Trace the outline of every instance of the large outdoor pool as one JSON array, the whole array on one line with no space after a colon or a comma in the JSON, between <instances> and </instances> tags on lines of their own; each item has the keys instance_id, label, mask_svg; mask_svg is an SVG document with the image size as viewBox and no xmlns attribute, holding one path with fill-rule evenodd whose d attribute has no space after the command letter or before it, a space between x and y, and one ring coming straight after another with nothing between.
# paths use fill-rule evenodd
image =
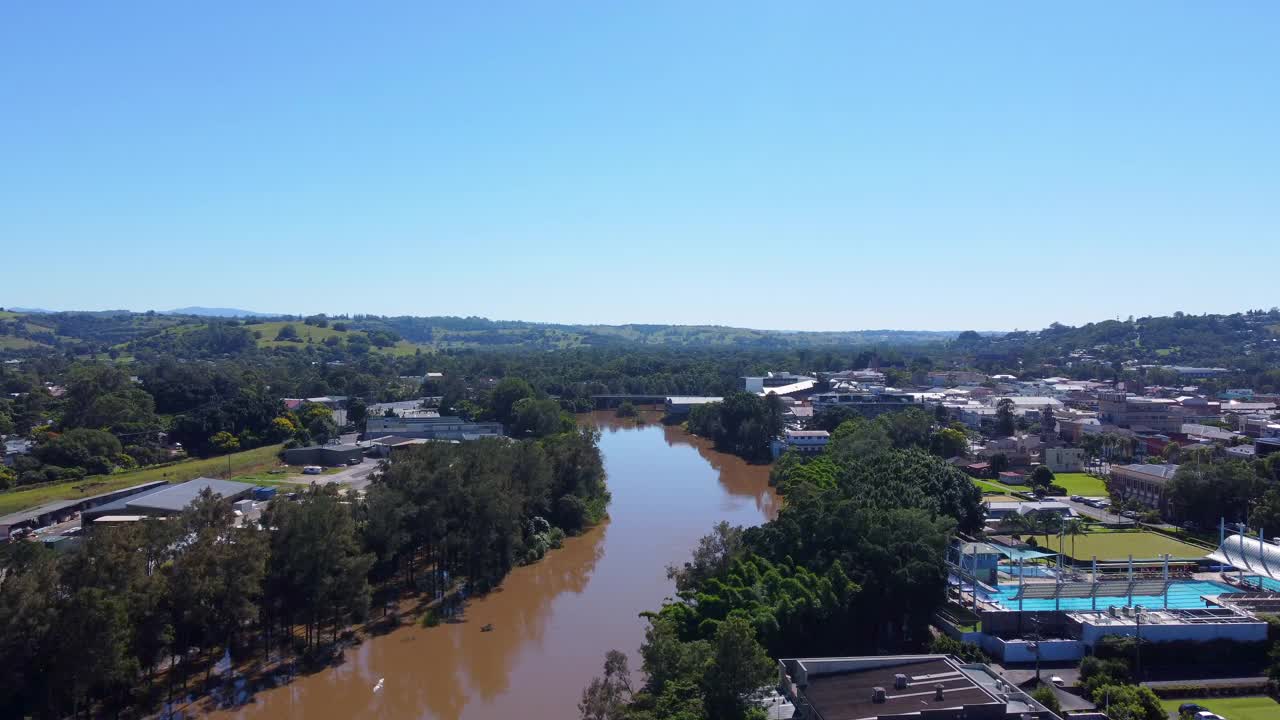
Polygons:
<instances>
[{"instance_id":1,"label":"large outdoor pool","mask_svg":"<svg viewBox=\"0 0 1280 720\"><path fill-rule=\"evenodd\" d=\"M1083 610L1104 610L1111 605L1141 605L1153 609L1165 608L1165 599L1163 595L1099 596L1095 598L1027 598L1020 603L1023 611ZM1208 607L1201 597L1241 592L1235 588L1216 581L1171 581L1168 593L1168 609L1191 609ZM998 593L981 592L980 598L997 603L1008 610L1019 610L1019 601L1015 599L1018 589L1016 585L1000 586Z\"/></svg>"}]
</instances>

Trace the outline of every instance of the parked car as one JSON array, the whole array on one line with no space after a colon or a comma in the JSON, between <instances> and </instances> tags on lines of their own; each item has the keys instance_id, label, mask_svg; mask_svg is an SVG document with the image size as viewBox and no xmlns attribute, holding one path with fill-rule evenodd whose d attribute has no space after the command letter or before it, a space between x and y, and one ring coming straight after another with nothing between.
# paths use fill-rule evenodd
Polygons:
<instances>
[{"instance_id":1,"label":"parked car","mask_svg":"<svg viewBox=\"0 0 1280 720\"><path fill-rule=\"evenodd\" d=\"M1072 502L1084 502L1083 496L1077 495L1073 495L1069 497Z\"/></svg>"},{"instance_id":2,"label":"parked car","mask_svg":"<svg viewBox=\"0 0 1280 720\"><path fill-rule=\"evenodd\" d=\"M1205 710L1196 713L1194 717L1198 720L1225 720L1223 717L1210 711Z\"/></svg>"},{"instance_id":3,"label":"parked car","mask_svg":"<svg viewBox=\"0 0 1280 720\"><path fill-rule=\"evenodd\" d=\"M364 458L354 458L350 460L346 463L350 466L354 466L362 464Z\"/></svg>"},{"instance_id":4,"label":"parked car","mask_svg":"<svg viewBox=\"0 0 1280 720\"><path fill-rule=\"evenodd\" d=\"M319 475L323 472L323 468L319 466L312 465L310 466L305 466L303 469L303 474L308 475Z\"/></svg>"},{"instance_id":5,"label":"parked car","mask_svg":"<svg viewBox=\"0 0 1280 720\"><path fill-rule=\"evenodd\" d=\"M1205 710L1204 706L1194 703L1189 702L1179 705L1179 716L1190 716L1194 714Z\"/></svg>"},{"instance_id":6,"label":"parked car","mask_svg":"<svg viewBox=\"0 0 1280 720\"><path fill-rule=\"evenodd\" d=\"M1049 678L1049 682L1055 686L1061 688L1066 687L1067 683L1062 677L1054 675Z\"/></svg>"}]
</instances>

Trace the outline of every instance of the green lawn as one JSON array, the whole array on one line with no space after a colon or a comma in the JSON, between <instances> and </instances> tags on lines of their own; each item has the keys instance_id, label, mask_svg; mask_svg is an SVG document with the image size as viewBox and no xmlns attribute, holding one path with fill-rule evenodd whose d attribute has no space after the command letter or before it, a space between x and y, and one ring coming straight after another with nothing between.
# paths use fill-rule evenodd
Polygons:
<instances>
[{"instance_id":1,"label":"green lawn","mask_svg":"<svg viewBox=\"0 0 1280 720\"><path fill-rule=\"evenodd\" d=\"M1009 493L1012 487L999 483L977 479L972 479L973 483L985 492L991 492L1001 494Z\"/></svg>"},{"instance_id":2,"label":"green lawn","mask_svg":"<svg viewBox=\"0 0 1280 720\"><path fill-rule=\"evenodd\" d=\"M1184 698L1164 700L1159 701L1166 711L1176 713L1181 704L1190 702L1198 704L1228 720L1275 720L1280 717L1280 703L1266 696L1244 696L1242 697L1207 698Z\"/></svg>"},{"instance_id":3,"label":"green lawn","mask_svg":"<svg viewBox=\"0 0 1280 720\"><path fill-rule=\"evenodd\" d=\"M1065 488L1069 495L1080 495L1088 497L1105 497L1109 494L1103 480L1084 473L1060 473L1055 475L1054 483Z\"/></svg>"},{"instance_id":4,"label":"green lawn","mask_svg":"<svg viewBox=\"0 0 1280 720\"><path fill-rule=\"evenodd\" d=\"M247 330L260 332L262 337L257 340L258 347L273 348L299 347L307 344L309 338L313 344L321 344L326 338L333 337L343 338L355 331L347 330L342 331L336 330L331 326L323 328L298 321L277 321L271 322L256 323L244 326ZM420 347L405 340L400 340L393 346L385 348L371 347L370 351L394 355L411 355ZM284 325L293 325L302 343L276 340L276 336Z\"/></svg>"},{"instance_id":5,"label":"green lawn","mask_svg":"<svg viewBox=\"0 0 1280 720\"><path fill-rule=\"evenodd\" d=\"M110 492L134 485L160 480L179 482L202 476L226 477L228 467L228 456L203 459L193 459L167 465L102 476L92 476L82 480L43 486L0 493L0 516L57 500L74 499ZM230 455L231 475L260 471L279 465L277 455L282 445L271 445Z\"/></svg>"},{"instance_id":6,"label":"green lawn","mask_svg":"<svg viewBox=\"0 0 1280 720\"><path fill-rule=\"evenodd\" d=\"M1168 552L1175 559L1189 559L1202 557L1207 553L1203 549L1173 539L1157 533L1140 531L1136 532L1114 532L1100 531L1074 538L1074 558L1084 563L1096 555L1099 560L1126 560L1131 553L1135 558L1151 559ZM1052 551L1064 552L1070 556L1072 552L1072 538L1064 537L1065 549L1058 548L1058 536L1050 535L1046 544L1044 535L1036 536L1038 543Z\"/></svg>"}]
</instances>

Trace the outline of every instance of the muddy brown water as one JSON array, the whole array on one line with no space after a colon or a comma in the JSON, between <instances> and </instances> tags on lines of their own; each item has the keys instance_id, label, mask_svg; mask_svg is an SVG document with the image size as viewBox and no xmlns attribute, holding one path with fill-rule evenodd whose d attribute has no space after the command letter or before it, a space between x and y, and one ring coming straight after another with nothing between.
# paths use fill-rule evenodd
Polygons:
<instances>
[{"instance_id":1,"label":"muddy brown water","mask_svg":"<svg viewBox=\"0 0 1280 720\"><path fill-rule=\"evenodd\" d=\"M776 515L780 501L768 486L768 469L712 450L707 443L674 427L617 421L610 412L582 416L582 422L598 425L612 499L607 523L567 542L538 563L513 570L500 589L467 605L465 621L431 628L409 626L367 640L347 652L343 664L296 680L286 686L257 693L252 702L234 710L214 713L212 717L242 720L274 718L405 718L467 720L523 718L555 720L575 718L582 688L601 670L605 653L614 648L627 652L636 671L645 623L637 614L657 608L674 591L664 567L686 560L697 540L719 520L752 526Z\"/></svg>"}]
</instances>

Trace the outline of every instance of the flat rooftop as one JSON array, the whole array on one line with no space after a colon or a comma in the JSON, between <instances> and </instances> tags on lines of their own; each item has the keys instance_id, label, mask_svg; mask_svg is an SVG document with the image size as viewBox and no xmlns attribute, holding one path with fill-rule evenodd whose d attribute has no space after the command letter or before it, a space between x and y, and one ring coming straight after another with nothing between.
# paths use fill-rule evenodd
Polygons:
<instances>
[{"instance_id":1,"label":"flat rooftop","mask_svg":"<svg viewBox=\"0 0 1280 720\"><path fill-rule=\"evenodd\" d=\"M853 720L983 704L1003 704L960 669L959 665L941 656L928 656L921 659L819 674L815 674L816 667L809 670L808 684L803 693L821 720ZM899 673L907 676L907 688L895 688L895 678ZM885 689L886 698L882 703L872 699L876 687ZM936 685L943 687L943 700L936 700Z\"/></svg>"},{"instance_id":2,"label":"flat rooftop","mask_svg":"<svg viewBox=\"0 0 1280 720\"><path fill-rule=\"evenodd\" d=\"M126 515L137 514L137 510L179 513L195 500L204 489L208 488L215 494L228 499L251 491L256 487L252 484L211 478L199 478L174 485L166 485L155 490L121 498L94 509L97 515Z\"/></svg>"}]
</instances>

